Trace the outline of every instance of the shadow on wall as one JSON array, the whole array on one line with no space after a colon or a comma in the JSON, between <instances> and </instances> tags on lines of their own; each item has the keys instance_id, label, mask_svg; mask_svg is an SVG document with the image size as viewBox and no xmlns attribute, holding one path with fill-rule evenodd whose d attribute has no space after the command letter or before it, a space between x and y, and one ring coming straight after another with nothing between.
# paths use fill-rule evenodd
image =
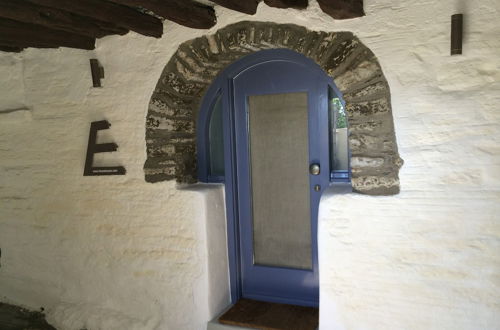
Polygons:
<instances>
[{"instance_id":1,"label":"shadow on wall","mask_svg":"<svg viewBox=\"0 0 500 330\"><path fill-rule=\"evenodd\" d=\"M5 330L33 329L40 330L57 330L45 321L45 316L42 312L30 311L20 307L4 303L0 303L0 329Z\"/></svg>"}]
</instances>

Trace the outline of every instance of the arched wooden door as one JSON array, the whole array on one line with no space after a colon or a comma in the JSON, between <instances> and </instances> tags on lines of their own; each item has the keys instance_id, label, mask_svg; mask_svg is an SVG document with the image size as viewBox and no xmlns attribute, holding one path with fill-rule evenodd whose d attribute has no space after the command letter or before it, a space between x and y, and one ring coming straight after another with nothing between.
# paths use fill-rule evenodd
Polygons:
<instances>
[{"instance_id":1,"label":"arched wooden door","mask_svg":"<svg viewBox=\"0 0 500 330\"><path fill-rule=\"evenodd\" d=\"M318 207L322 192L329 184L328 90L333 81L312 61L304 56L288 50L269 50L250 55L231 65L216 81L210 93L219 95L222 107L224 138L224 154L229 250L232 297L234 301L241 297L269 301L313 306L317 306L319 301L319 280L317 234Z\"/></svg>"}]
</instances>

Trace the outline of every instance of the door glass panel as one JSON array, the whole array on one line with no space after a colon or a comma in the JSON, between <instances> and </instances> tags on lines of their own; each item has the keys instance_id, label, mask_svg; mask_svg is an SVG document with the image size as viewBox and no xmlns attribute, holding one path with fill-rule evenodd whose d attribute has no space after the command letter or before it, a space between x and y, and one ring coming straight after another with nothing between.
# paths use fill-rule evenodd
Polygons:
<instances>
[{"instance_id":1,"label":"door glass panel","mask_svg":"<svg viewBox=\"0 0 500 330\"><path fill-rule=\"evenodd\" d=\"M348 124L345 109L340 99L330 86L329 89L329 123L330 155L330 165L332 177L334 179L344 179L349 178L349 159L348 136Z\"/></svg>"},{"instance_id":2,"label":"door glass panel","mask_svg":"<svg viewBox=\"0 0 500 330\"><path fill-rule=\"evenodd\" d=\"M224 159L223 136L223 126L222 107L221 96L219 95L216 100L213 107L209 123L209 174L212 176L224 176Z\"/></svg>"},{"instance_id":3,"label":"door glass panel","mask_svg":"<svg viewBox=\"0 0 500 330\"><path fill-rule=\"evenodd\" d=\"M310 205L309 179L308 111L307 92L250 96L248 99L251 181L253 228L254 263L260 265L306 269L312 269Z\"/></svg>"}]
</instances>

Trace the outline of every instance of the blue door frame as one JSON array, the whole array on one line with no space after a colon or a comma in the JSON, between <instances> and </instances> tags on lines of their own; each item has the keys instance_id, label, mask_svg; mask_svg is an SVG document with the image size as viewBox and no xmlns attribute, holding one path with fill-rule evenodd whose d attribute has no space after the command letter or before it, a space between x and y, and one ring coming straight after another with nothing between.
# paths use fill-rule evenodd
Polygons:
<instances>
[{"instance_id":1,"label":"blue door frame","mask_svg":"<svg viewBox=\"0 0 500 330\"><path fill-rule=\"evenodd\" d=\"M230 277L231 299L233 303L243 296L251 298L277 302L313 306L318 306L319 291L318 284L317 231L317 219L319 202L323 190L328 187L330 180L328 132L328 85L340 96L340 93L332 81L316 63L301 54L285 49L275 49L262 51L246 56L226 68L216 79L208 90L202 102L197 128L198 137L197 142L199 163L198 168L199 180L203 182L225 182L228 252ZM248 190L242 189L250 184L248 177L238 173L248 173L248 156L243 155L246 149L247 131L242 120L244 112L246 95L263 90L266 89L266 94L272 94L307 91L308 95L310 143L309 152L309 162L322 164L321 175L310 176L313 266L312 270L290 270L285 268L263 267L256 265L249 265L253 248L248 240L242 242L240 236L249 233L248 220L245 224L240 221L242 214L249 214L249 203L240 203L244 199L249 200ZM222 98L225 174L223 178L214 178L210 176L208 165L208 126L214 102L219 94ZM299 296L289 297L283 288L298 282L294 274L298 274L309 283ZM251 278L268 284L255 290L254 283L245 278L245 285L241 274L251 274ZM278 84L272 84L269 80L263 81L262 72L267 72L267 77L283 76ZM243 87L239 89L239 77L245 82ZM321 187L318 192L313 189L317 184ZM258 70L251 71L259 66L266 71Z\"/></svg>"}]
</instances>

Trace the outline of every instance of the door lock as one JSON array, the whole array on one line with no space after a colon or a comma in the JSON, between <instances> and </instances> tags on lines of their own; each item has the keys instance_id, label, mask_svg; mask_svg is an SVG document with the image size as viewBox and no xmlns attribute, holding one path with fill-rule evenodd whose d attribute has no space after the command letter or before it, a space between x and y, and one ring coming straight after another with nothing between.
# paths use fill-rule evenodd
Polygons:
<instances>
[{"instance_id":1,"label":"door lock","mask_svg":"<svg viewBox=\"0 0 500 330\"><path fill-rule=\"evenodd\" d=\"M311 164L309 170L310 170L310 174L315 175L319 175L320 173L320 165L315 163L316 164Z\"/></svg>"}]
</instances>

